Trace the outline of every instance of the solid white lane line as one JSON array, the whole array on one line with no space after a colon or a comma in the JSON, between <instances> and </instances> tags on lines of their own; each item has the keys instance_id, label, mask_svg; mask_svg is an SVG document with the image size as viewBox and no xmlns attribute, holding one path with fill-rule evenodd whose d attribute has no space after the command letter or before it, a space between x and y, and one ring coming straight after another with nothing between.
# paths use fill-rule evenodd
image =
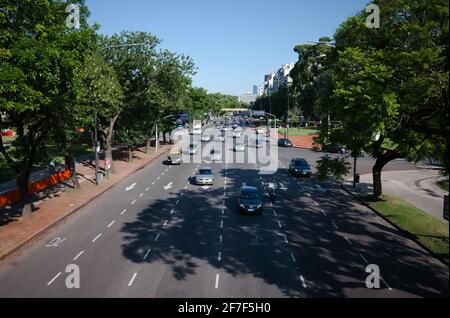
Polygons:
<instances>
[{"instance_id":1,"label":"solid white lane line","mask_svg":"<svg viewBox=\"0 0 450 318\"><path fill-rule=\"evenodd\" d=\"M293 262L297 262L296 261L295 257L293 253L290 253L291 258Z\"/></svg>"},{"instance_id":2,"label":"solid white lane line","mask_svg":"<svg viewBox=\"0 0 450 318\"><path fill-rule=\"evenodd\" d=\"M124 209L121 213L122 216L125 212L126 214L127 209Z\"/></svg>"},{"instance_id":3,"label":"solid white lane line","mask_svg":"<svg viewBox=\"0 0 450 318\"><path fill-rule=\"evenodd\" d=\"M219 238L219 242L222 243L223 239L222 235L220 235Z\"/></svg>"},{"instance_id":4,"label":"solid white lane line","mask_svg":"<svg viewBox=\"0 0 450 318\"><path fill-rule=\"evenodd\" d=\"M369 263L365 257L361 254L358 255L363 259L363 260L367 265Z\"/></svg>"},{"instance_id":5,"label":"solid white lane line","mask_svg":"<svg viewBox=\"0 0 450 318\"><path fill-rule=\"evenodd\" d=\"M130 287L133 283L137 275L137 273L134 273L131 279L128 284L128 287Z\"/></svg>"},{"instance_id":6,"label":"solid white lane line","mask_svg":"<svg viewBox=\"0 0 450 318\"><path fill-rule=\"evenodd\" d=\"M151 251L151 249L148 249L145 255L144 254L143 260L147 260L146 259Z\"/></svg>"},{"instance_id":7,"label":"solid white lane line","mask_svg":"<svg viewBox=\"0 0 450 318\"><path fill-rule=\"evenodd\" d=\"M385 285L387 286L389 291L392 291L392 289L387 283L384 279L385 278L381 277L380 278Z\"/></svg>"},{"instance_id":8,"label":"solid white lane line","mask_svg":"<svg viewBox=\"0 0 450 318\"><path fill-rule=\"evenodd\" d=\"M60 271L58 274L47 283L47 286L51 285L62 273Z\"/></svg>"},{"instance_id":9,"label":"solid white lane line","mask_svg":"<svg viewBox=\"0 0 450 318\"><path fill-rule=\"evenodd\" d=\"M136 202L136 200L135 200L131 202L131 205L134 205Z\"/></svg>"},{"instance_id":10,"label":"solid white lane line","mask_svg":"<svg viewBox=\"0 0 450 318\"><path fill-rule=\"evenodd\" d=\"M165 220L163 227L164 226L165 227L167 225L168 221L169 220Z\"/></svg>"},{"instance_id":11,"label":"solid white lane line","mask_svg":"<svg viewBox=\"0 0 450 318\"><path fill-rule=\"evenodd\" d=\"M84 252L84 250L80 252L73 258L73 261L76 261Z\"/></svg>"},{"instance_id":12,"label":"solid white lane line","mask_svg":"<svg viewBox=\"0 0 450 318\"><path fill-rule=\"evenodd\" d=\"M332 222L332 223L336 230L337 228L338 230L338 226L334 223L336 222Z\"/></svg>"},{"instance_id":13,"label":"solid white lane line","mask_svg":"<svg viewBox=\"0 0 450 318\"><path fill-rule=\"evenodd\" d=\"M95 242L98 238L102 236L102 233L98 234L92 241L93 242Z\"/></svg>"},{"instance_id":14,"label":"solid white lane line","mask_svg":"<svg viewBox=\"0 0 450 318\"><path fill-rule=\"evenodd\" d=\"M109 229L115 222L115 220L113 220L108 226Z\"/></svg>"},{"instance_id":15,"label":"solid white lane line","mask_svg":"<svg viewBox=\"0 0 450 318\"><path fill-rule=\"evenodd\" d=\"M159 239L160 235L160 233L158 233L155 238L154 241L155 242Z\"/></svg>"},{"instance_id":16,"label":"solid white lane line","mask_svg":"<svg viewBox=\"0 0 450 318\"><path fill-rule=\"evenodd\" d=\"M281 222L279 221L277 221L278 223L279 228L282 228Z\"/></svg>"},{"instance_id":17,"label":"solid white lane line","mask_svg":"<svg viewBox=\"0 0 450 318\"><path fill-rule=\"evenodd\" d=\"M221 253L219 250L218 255L218 260L220 263L221 259Z\"/></svg>"},{"instance_id":18,"label":"solid white lane line","mask_svg":"<svg viewBox=\"0 0 450 318\"><path fill-rule=\"evenodd\" d=\"M307 287L304 277L301 275L300 274L300 279L302 283L303 288L307 288Z\"/></svg>"},{"instance_id":19,"label":"solid white lane line","mask_svg":"<svg viewBox=\"0 0 450 318\"><path fill-rule=\"evenodd\" d=\"M145 190L145 191L149 191L150 188L148 186Z\"/></svg>"},{"instance_id":20,"label":"solid white lane line","mask_svg":"<svg viewBox=\"0 0 450 318\"><path fill-rule=\"evenodd\" d=\"M142 193L138 196L141 197L143 196L143 193Z\"/></svg>"},{"instance_id":21,"label":"solid white lane line","mask_svg":"<svg viewBox=\"0 0 450 318\"><path fill-rule=\"evenodd\" d=\"M219 281L220 275L218 274L216 274L215 284L215 288L218 289L219 285Z\"/></svg>"},{"instance_id":22,"label":"solid white lane line","mask_svg":"<svg viewBox=\"0 0 450 318\"><path fill-rule=\"evenodd\" d=\"M349 237L344 237L347 242L351 245L352 245L351 241L347 238Z\"/></svg>"}]
</instances>

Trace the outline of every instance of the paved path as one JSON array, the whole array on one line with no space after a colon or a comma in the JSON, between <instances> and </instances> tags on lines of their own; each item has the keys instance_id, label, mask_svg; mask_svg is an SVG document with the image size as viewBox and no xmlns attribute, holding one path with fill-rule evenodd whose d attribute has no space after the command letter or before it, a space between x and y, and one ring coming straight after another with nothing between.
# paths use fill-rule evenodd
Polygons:
<instances>
[{"instance_id":1,"label":"paved path","mask_svg":"<svg viewBox=\"0 0 450 318\"><path fill-rule=\"evenodd\" d=\"M443 221L443 211L444 195L449 194L436 186L435 182L441 178L439 171L435 170L415 169L417 170L395 171L382 171L382 180L383 192L389 194L399 197L439 219ZM361 176L361 182L358 186L359 189L371 193L373 187L372 174L366 174Z\"/></svg>"}]
</instances>

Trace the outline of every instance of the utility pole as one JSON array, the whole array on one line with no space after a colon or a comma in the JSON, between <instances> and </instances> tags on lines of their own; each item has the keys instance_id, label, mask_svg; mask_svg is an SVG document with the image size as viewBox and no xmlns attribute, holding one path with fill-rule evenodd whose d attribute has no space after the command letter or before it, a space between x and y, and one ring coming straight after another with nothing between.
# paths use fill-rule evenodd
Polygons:
<instances>
[{"instance_id":1,"label":"utility pole","mask_svg":"<svg viewBox=\"0 0 450 318\"><path fill-rule=\"evenodd\" d=\"M289 130L290 126L289 121L290 101L289 90L289 84L287 81L286 85L287 91L287 120L286 139L289 139Z\"/></svg>"}]
</instances>

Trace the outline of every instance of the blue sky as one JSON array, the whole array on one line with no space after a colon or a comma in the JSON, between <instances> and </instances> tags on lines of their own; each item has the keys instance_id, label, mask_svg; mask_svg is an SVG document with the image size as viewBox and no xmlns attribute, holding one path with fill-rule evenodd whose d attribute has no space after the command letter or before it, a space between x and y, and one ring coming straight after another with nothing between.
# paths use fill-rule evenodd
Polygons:
<instances>
[{"instance_id":1,"label":"blue sky","mask_svg":"<svg viewBox=\"0 0 450 318\"><path fill-rule=\"evenodd\" d=\"M193 79L194 85L204 87L210 92L219 92L235 95L251 91L253 86L262 83L264 75L279 68L281 64L297 61L297 55L293 50L295 45L305 43L323 36L332 36L335 30L347 17L355 14L364 8L369 0L191 0L86 0L91 13L90 22L97 22L102 26L101 33L110 35L125 30L150 32L163 40L161 47L191 56L198 68L198 73Z\"/></svg>"}]
</instances>

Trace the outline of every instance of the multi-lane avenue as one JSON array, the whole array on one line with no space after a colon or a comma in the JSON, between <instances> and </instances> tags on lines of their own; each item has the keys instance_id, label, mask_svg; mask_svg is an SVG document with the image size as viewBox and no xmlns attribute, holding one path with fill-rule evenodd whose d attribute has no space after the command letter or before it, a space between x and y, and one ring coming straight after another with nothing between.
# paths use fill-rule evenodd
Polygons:
<instances>
[{"instance_id":1,"label":"multi-lane avenue","mask_svg":"<svg viewBox=\"0 0 450 318\"><path fill-rule=\"evenodd\" d=\"M299 297L436 297L448 295L448 268L430 255L344 191L335 183L319 183L314 179L292 178L286 170L292 157L305 157L314 165L312 151L299 149L279 148L278 171L273 175L259 174L258 164L217 162L208 165L216 172L213 186L196 186L191 180L203 163L184 163L178 166L167 166L162 160L154 162L126 179L26 248L0 263L0 297ZM243 183L258 187L264 194L266 183L273 180L278 184L277 197L273 204L267 200L262 215L246 216L237 213L237 193ZM381 270L381 285L379 289L368 289L365 283L367 275L365 267L375 263ZM76 264L80 271L80 288L66 288L66 278L70 275L66 270L69 264ZM393 162L390 169L396 169L404 163Z\"/></svg>"}]
</instances>

